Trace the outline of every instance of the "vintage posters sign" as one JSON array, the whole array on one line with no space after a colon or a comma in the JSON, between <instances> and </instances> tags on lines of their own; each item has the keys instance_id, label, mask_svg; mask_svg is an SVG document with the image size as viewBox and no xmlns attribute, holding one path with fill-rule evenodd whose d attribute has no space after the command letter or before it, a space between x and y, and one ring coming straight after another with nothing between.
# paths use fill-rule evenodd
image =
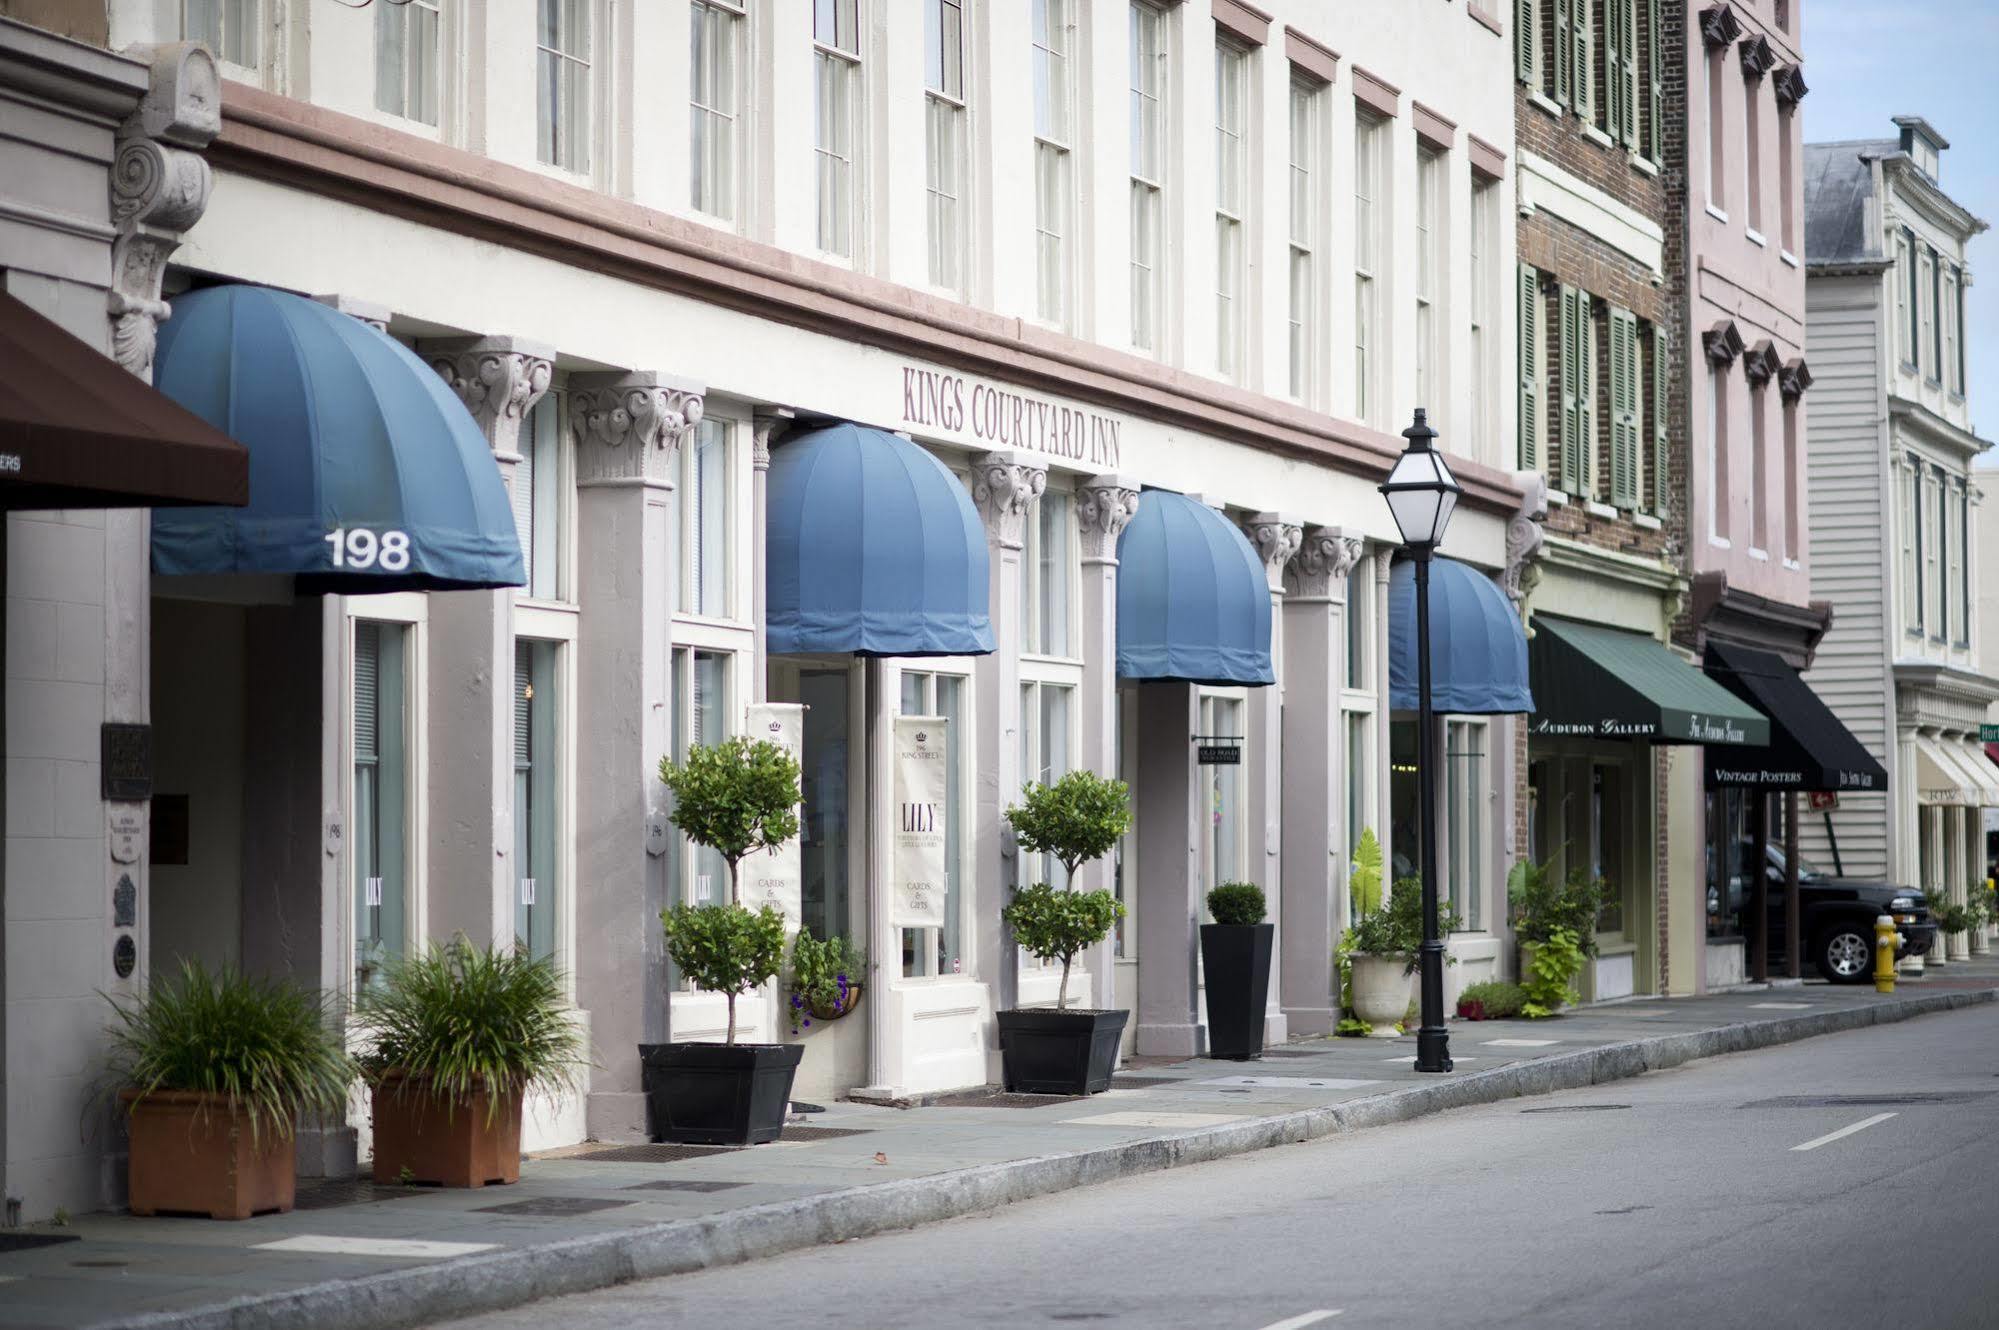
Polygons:
<instances>
[{"instance_id":1,"label":"vintage posters sign","mask_svg":"<svg viewBox=\"0 0 1999 1330\"><path fill-rule=\"evenodd\" d=\"M945 718L901 716L895 720L893 740L894 802L894 863L891 926L911 928L942 927L946 886L946 838L947 722Z\"/></svg>"},{"instance_id":2,"label":"vintage posters sign","mask_svg":"<svg viewBox=\"0 0 1999 1330\"><path fill-rule=\"evenodd\" d=\"M772 904L785 916L787 932L796 932L801 925L802 914L800 841L796 835L771 854L753 854L742 862L742 903L752 909ZM803 706L789 703L756 703L746 707L746 732L749 739L772 741L796 758L801 755Z\"/></svg>"}]
</instances>

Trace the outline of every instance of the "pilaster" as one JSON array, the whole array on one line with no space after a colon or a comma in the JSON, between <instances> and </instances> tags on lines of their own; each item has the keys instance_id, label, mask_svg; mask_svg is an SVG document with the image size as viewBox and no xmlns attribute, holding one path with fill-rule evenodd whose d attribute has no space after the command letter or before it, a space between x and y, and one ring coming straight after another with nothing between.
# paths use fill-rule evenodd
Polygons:
<instances>
[{"instance_id":1,"label":"pilaster","mask_svg":"<svg viewBox=\"0 0 1999 1330\"><path fill-rule=\"evenodd\" d=\"M1085 663L1081 699L1081 761L1084 768L1113 779L1119 774L1117 678L1116 674L1118 537L1138 510L1138 483L1119 474L1098 475L1078 486L1076 508L1082 569L1081 618L1083 636L1079 649ZM1102 1009L1116 1008L1116 946L1114 937L1092 949L1085 960L1091 977L1090 1005ZM1112 869L1108 857L1080 870L1076 886L1087 891L1112 887Z\"/></svg>"},{"instance_id":2,"label":"pilaster","mask_svg":"<svg viewBox=\"0 0 1999 1330\"><path fill-rule=\"evenodd\" d=\"M768 476L773 441L792 423L793 412L782 407L758 411L753 417L752 440L752 514L751 569L753 644L751 699L758 703L767 700L768 658L766 631L767 597L767 571L764 534L767 530L768 502Z\"/></svg>"},{"instance_id":3,"label":"pilaster","mask_svg":"<svg viewBox=\"0 0 1999 1330\"><path fill-rule=\"evenodd\" d=\"M644 1130L637 1044L668 1042L668 972L658 915L667 906L665 854L672 840L657 765L669 749L671 705L671 617L676 598L677 559L671 535L675 461L682 443L703 416L703 386L648 371L573 374L569 381L569 419L576 446L578 527L576 583L580 615L575 677L578 732L591 738L577 750L576 851L576 939L578 1004L589 1012L596 1063L587 1106L588 1134L595 1139L630 1139Z\"/></svg>"},{"instance_id":4,"label":"pilaster","mask_svg":"<svg viewBox=\"0 0 1999 1330\"><path fill-rule=\"evenodd\" d=\"M1247 783L1248 802L1249 876L1265 892L1269 921L1276 925L1272 954L1282 956L1286 927L1282 906L1281 867L1282 717L1286 699L1284 664L1284 569L1301 545L1303 530L1300 521L1280 513L1264 512L1249 517L1243 528L1264 567L1271 604L1271 650L1274 684L1249 690L1246 711L1246 748L1251 760ZM1287 1022L1281 1006L1281 983L1272 983L1267 992L1266 1043L1281 1043L1287 1038Z\"/></svg>"}]
</instances>

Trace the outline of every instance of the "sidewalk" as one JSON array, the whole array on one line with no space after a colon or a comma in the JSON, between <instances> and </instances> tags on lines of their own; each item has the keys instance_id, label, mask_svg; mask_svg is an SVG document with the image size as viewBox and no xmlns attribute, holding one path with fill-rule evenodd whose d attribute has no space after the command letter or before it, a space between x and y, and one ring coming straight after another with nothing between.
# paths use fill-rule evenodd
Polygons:
<instances>
[{"instance_id":1,"label":"sidewalk","mask_svg":"<svg viewBox=\"0 0 1999 1330\"><path fill-rule=\"evenodd\" d=\"M1702 1058L1999 999L1999 960L1983 957L1901 983L1893 996L1817 983L1693 999L1658 999L1600 1005L1549 1022L1452 1022L1453 1074L1420 1077L1413 1071L1413 1040L1309 1040L1270 1050L1257 1064L1191 1060L1122 1071L1110 1092L1082 1100L970 1095L910 1110L841 1103L787 1128L783 1142L749 1149L584 1145L530 1159L517 1186L460 1191L334 1183L302 1188L296 1212L238 1223L90 1214L60 1227L0 1231L0 1326L383 1327L424 1324L548 1296L727 1263L933 1221L1075 1186L1411 1118L1456 1107L1614 1080ZM13 1250L5 1240L33 1236L58 1241Z\"/></svg>"}]
</instances>

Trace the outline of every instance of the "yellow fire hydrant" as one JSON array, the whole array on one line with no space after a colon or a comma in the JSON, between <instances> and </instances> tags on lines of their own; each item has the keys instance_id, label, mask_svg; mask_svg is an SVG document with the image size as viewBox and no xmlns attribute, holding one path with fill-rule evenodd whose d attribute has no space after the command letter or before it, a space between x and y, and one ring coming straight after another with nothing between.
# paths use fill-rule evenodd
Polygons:
<instances>
[{"instance_id":1,"label":"yellow fire hydrant","mask_svg":"<svg viewBox=\"0 0 1999 1330\"><path fill-rule=\"evenodd\" d=\"M1885 914L1877 916L1875 925L1876 947L1875 985L1878 993L1890 993L1894 992L1896 953L1899 939L1895 923L1891 917Z\"/></svg>"}]
</instances>

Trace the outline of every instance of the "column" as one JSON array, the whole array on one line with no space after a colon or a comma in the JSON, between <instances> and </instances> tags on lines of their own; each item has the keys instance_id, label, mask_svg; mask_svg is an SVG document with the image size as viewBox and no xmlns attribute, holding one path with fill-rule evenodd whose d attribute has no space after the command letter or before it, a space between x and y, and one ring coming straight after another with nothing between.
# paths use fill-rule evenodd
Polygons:
<instances>
[{"instance_id":1,"label":"column","mask_svg":"<svg viewBox=\"0 0 1999 1330\"><path fill-rule=\"evenodd\" d=\"M510 944L514 935L514 894L521 871L513 862L514 589L442 593L429 597L429 734L431 767L445 778L430 781L428 936L442 940L462 931L475 945ZM514 491L522 420L551 384L555 351L550 347L508 336L425 340L417 348L469 410L488 442L518 518L526 505Z\"/></svg>"},{"instance_id":2,"label":"column","mask_svg":"<svg viewBox=\"0 0 1999 1330\"><path fill-rule=\"evenodd\" d=\"M1243 527L1264 566L1271 603L1271 654L1274 684L1249 690L1245 741L1251 758L1247 782L1250 879L1265 890L1269 921L1275 925L1272 956L1281 956L1285 935L1281 890L1282 717L1284 704L1284 569L1302 544L1302 523L1283 514L1267 512L1253 515ZM1274 1045L1287 1040L1287 1024L1281 1003L1281 983L1272 983L1268 991L1265 1042Z\"/></svg>"},{"instance_id":3,"label":"column","mask_svg":"<svg viewBox=\"0 0 1999 1330\"><path fill-rule=\"evenodd\" d=\"M1197 692L1192 684L1150 681L1137 687L1136 758L1140 774L1137 819L1138 872L1135 890L1139 898L1137 937L1139 955L1137 1023L1134 1048L1137 1054L1188 1057L1200 1053L1196 938L1201 909L1196 859L1199 853L1199 786L1193 737L1198 725Z\"/></svg>"},{"instance_id":4,"label":"column","mask_svg":"<svg viewBox=\"0 0 1999 1330\"><path fill-rule=\"evenodd\" d=\"M1890 843L1889 870L1893 881L1922 889L1920 837L1924 834L1923 808L1917 801L1915 792L1918 779L1917 734L1914 728L1905 725L1898 727L1896 768L1891 774L1888 801ZM1898 962L1898 971L1905 975L1920 975L1924 972L1925 953L1915 952Z\"/></svg>"},{"instance_id":5,"label":"column","mask_svg":"<svg viewBox=\"0 0 1999 1330\"><path fill-rule=\"evenodd\" d=\"M989 608L996 649L975 664L975 744L980 772L974 831L975 858L974 887L979 917L978 976L992 986L996 1009L1010 1009L1018 1000L1017 958L1010 932L999 923L998 914L1016 883L1017 852L1003 813L1020 790L1018 727L1026 721L1020 714L1018 656L1022 632L1021 580L1025 525L1033 505L1046 488L1046 463L1025 452L999 451L978 455L972 466L972 497L985 526L989 551ZM997 1049L991 1050L992 1074L997 1080Z\"/></svg>"},{"instance_id":6,"label":"column","mask_svg":"<svg viewBox=\"0 0 1999 1330\"><path fill-rule=\"evenodd\" d=\"M1299 546L1286 568L1283 609L1283 674L1287 687L1282 716L1282 859L1280 876L1283 924L1277 990L1290 1032L1305 1035L1331 1034L1338 1020L1332 952L1340 928L1338 904L1345 886L1343 719L1339 704L1346 659L1344 612L1347 579L1362 543L1334 528L1305 527Z\"/></svg>"},{"instance_id":7,"label":"column","mask_svg":"<svg viewBox=\"0 0 1999 1330\"><path fill-rule=\"evenodd\" d=\"M1080 536L1082 572L1081 617L1083 638L1079 649L1085 663L1080 710L1082 767L1104 776L1116 777L1119 771L1117 665L1117 547L1119 535L1138 510L1137 482L1118 475L1100 475L1078 486L1076 511ZM1116 1008L1116 943L1109 939L1089 952L1085 961L1091 977L1090 1005L1100 1009ZM1082 869L1075 885L1084 890L1111 888L1111 863L1108 857Z\"/></svg>"},{"instance_id":8,"label":"column","mask_svg":"<svg viewBox=\"0 0 1999 1330\"><path fill-rule=\"evenodd\" d=\"M753 419L752 486L752 527L750 577L752 596L753 652L750 697L753 702L766 702L768 686L768 653L766 641L767 579L765 536L767 530L768 476L773 437L791 424L794 412L780 408L756 412Z\"/></svg>"},{"instance_id":9,"label":"column","mask_svg":"<svg viewBox=\"0 0 1999 1330\"><path fill-rule=\"evenodd\" d=\"M586 1108L588 1133L592 1139L628 1139L644 1130L638 1044L668 1041L668 976L659 915L667 903L664 856L671 839L657 767L670 742L671 617L677 597L677 560L671 537L674 469L679 448L703 415L703 387L650 371L574 374L570 380L570 425L576 441L578 524L577 592L580 606L576 685L578 731L576 819L577 881L589 887L576 893L575 940L577 1004L588 1013L594 1062Z\"/></svg>"}]
</instances>

